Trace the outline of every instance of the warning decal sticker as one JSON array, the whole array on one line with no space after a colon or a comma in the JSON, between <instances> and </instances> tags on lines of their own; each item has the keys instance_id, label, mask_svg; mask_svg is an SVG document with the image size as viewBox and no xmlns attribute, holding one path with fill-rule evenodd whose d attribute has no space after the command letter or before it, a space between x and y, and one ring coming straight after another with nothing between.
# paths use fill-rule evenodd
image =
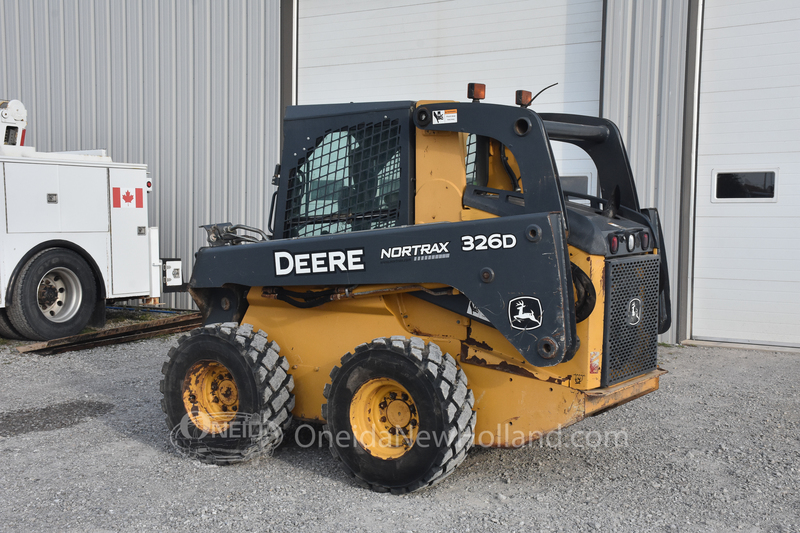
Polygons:
<instances>
[{"instance_id":1,"label":"warning decal sticker","mask_svg":"<svg viewBox=\"0 0 800 533\"><path fill-rule=\"evenodd\" d=\"M597 350L590 353L590 374L598 374L600 371L600 354Z\"/></svg>"},{"instance_id":2,"label":"warning decal sticker","mask_svg":"<svg viewBox=\"0 0 800 533\"><path fill-rule=\"evenodd\" d=\"M434 125L439 124L446 124L457 123L457 109L452 109L450 110L436 110L432 112L432 122Z\"/></svg>"},{"instance_id":3,"label":"warning decal sticker","mask_svg":"<svg viewBox=\"0 0 800 533\"><path fill-rule=\"evenodd\" d=\"M483 312L479 309L470 301L467 310L467 314L483 320L489 322L489 320Z\"/></svg>"}]
</instances>

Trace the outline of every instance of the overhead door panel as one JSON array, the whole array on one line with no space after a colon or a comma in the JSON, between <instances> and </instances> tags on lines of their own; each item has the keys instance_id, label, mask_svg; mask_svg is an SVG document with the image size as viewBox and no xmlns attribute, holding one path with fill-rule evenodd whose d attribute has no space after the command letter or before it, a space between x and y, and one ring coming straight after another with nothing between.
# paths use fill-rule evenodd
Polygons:
<instances>
[{"instance_id":1,"label":"overhead door panel","mask_svg":"<svg viewBox=\"0 0 800 533\"><path fill-rule=\"evenodd\" d=\"M597 115L600 77L600 43L602 31L602 0L587 0L580 2L519 2L451 1L424 3L408 1L330 2L305 0L299 3L298 56L298 103L304 104L403 99L464 99L467 83L477 81L488 84L487 102L512 104L515 90L524 88L535 92L554 82L560 84L542 95L535 104L542 111L565 111Z\"/></svg>"},{"instance_id":2,"label":"overhead door panel","mask_svg":"<svg viewBox=\"0 0 800 533\"><path fill-rule=\"evenodd\" d=\"M705 4L699 112L692 337L701 339L794 346L800 346L800 279L797 274L800 257L800 124L800 34L800 9L792 2L778 0L760 1L707 0Z\"/></svg>"},{"instance_id":3,"label":"overhead door panel","mask_svg":"<svg viewBox=\"0 0 800 533\"><path fill-rule=\"evenodd\" d=\"M326 1L304 0L299 3L298 40L298 104L309 104L403 100L465 100L467 83L479 82L487 84L487 102L514 105L515 90L526 89L535 93L553 83L559 83L536 98L533 107L537 112L565 112L598 116L599 100L603 0L541 2L537 1L460 1L419 2L415 0ZM588 157L572 146L555 143L554 148L561 175L586 177L589 190L595 190L596 170Z\"/></svg>"}]
</instances>

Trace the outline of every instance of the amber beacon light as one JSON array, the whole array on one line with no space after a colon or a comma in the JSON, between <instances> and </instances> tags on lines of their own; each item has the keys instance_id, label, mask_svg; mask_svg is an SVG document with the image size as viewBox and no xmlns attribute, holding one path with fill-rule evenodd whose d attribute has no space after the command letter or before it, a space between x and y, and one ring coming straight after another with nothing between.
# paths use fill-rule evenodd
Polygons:
<instances>
[{"instance_id":1,"label":"amber beacon light","mask_svg":"<svg viewBox=\"0 0 800 533\"><path fill-rule=\"evenodd\" d=\"M479 83L469 83L468 86L467 97L474 102L478 102L481 100L485 99L485 94L486 88L485 84Z\"/></svg>"}]
</instances>

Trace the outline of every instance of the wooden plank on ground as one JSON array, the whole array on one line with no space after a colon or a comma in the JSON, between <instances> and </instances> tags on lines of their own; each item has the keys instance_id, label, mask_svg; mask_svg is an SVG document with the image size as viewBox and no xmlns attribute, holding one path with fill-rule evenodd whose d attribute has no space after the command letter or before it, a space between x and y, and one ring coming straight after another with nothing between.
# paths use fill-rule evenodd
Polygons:
<instances>
[{"instance_id":1,"label":"wooden plank on ground","mask_svg":"<svg viewBox=\"0 0 800 533\"><path fill-rule=\"evenodd\" d=\"M42 355L50 355L54 354L134 341L161 335L177 333L190 330L202 325L202 316L199 312L175 317L150 321L106 330L67 337L16 347L20 353L34 353Z\"/></svg>"}]
</instances>

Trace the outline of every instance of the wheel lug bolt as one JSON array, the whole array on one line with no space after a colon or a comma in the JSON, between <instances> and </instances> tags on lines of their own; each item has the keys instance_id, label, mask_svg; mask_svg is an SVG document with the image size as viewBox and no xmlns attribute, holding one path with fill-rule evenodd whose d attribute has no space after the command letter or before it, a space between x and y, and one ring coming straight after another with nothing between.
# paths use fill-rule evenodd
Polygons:
<instances>
[{"instance_id":1,"label":"wheel lug bolt","mask_svg":"<svg viewBox=\"0 0 800 533\"><path fill-rule=\"evenodd\" d=\"M389 428L389 430L388 430L390 434L395 435L397 431L396 428L392 427L393 428Z\"/></svg>"},{"instance_id":2,"label":"wheel lug bolt","mask_svg":"<svg viewBox=\"0 0 800 533\"><path fill-rule=\"evenodd\" d=\"M395 392L391 392L390 394L390 398L393 400L395 400L397 397L397 393Z\"/></svg>"},{"instance_id":3,"label":"wheel lug bolt","mask_svg":"<svg viewBox=\"0 0 800 533\"><path fill-rule=\"evenodd\" d=\"M416 427L417 425L417 421L412 419L410 422L411 427Z\"/></svg>"},{"instance_id":4,"label":"wheel lug bolt","mask_svg":"<svg viewBox=\"0 0 800 533\"><path fill-rule=\"evenodd\" d=\"M403 393L401 397L403 401L407 401L409 397L406 393Z\"/></svg>"},{"instance_id":5,"label":"wheel lug bolt","mask_svg":"<svg viewBox=\"0 0 800 533\"><path fill-rule=\"evenodd\" d=\"M387 419L385 416L382 416L380 419L381 422L384 423L388 420Z\"/></svg>"},{"instance_id":6,"label":"wheel lug bolt","mask_svg":"<svg viewBox=\"0 0 800 533\"><path fill-rule=\"evenodd\" d=\"M190 395L188 399L189 399L190 403L196 403L197 400L195 395L191 394L193 395Z\"/></svg>"},{"instance_id":7,"label":"wheel lug bolt","mask_svg":"<svg viewBox=\"0 0 800 533\"><path fill-rule=\"evenodd\" d=\"M380 409L386 409L387 407L387 403L384 401L380 403L379 406Z\"/></svg>"}]
</instances>

